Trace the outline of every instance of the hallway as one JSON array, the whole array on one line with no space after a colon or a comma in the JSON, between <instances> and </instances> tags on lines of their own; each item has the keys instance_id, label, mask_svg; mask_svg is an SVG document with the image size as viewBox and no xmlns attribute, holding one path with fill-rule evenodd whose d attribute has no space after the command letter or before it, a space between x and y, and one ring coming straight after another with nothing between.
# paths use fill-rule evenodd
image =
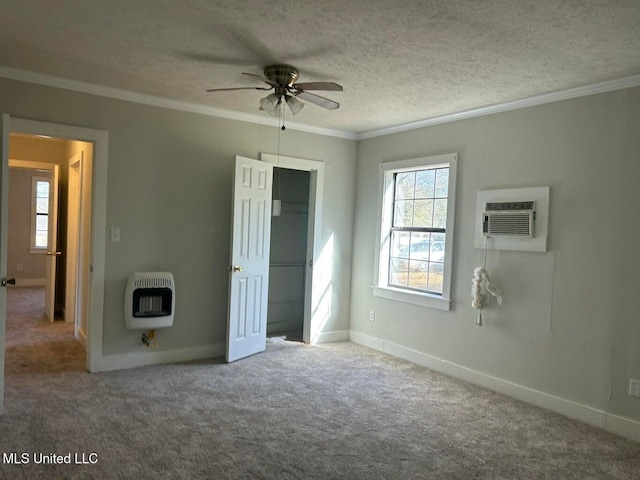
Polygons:
<instances>
[{"instance_id":1,"label":"hallway","mask_svg":"<svg viewBox=\"0 0 640 480\"><path fill-rule=\"evenodd\" d=\"M16 287L7 289L7 317L6 332L5 377L7 392L7 401L12 402L9 392L16 381L24 374L81 371L85 371L85 351L73 333L73 324L60 320L50 323L44 315L44 287Z\"/></svg>"}]
</instances>

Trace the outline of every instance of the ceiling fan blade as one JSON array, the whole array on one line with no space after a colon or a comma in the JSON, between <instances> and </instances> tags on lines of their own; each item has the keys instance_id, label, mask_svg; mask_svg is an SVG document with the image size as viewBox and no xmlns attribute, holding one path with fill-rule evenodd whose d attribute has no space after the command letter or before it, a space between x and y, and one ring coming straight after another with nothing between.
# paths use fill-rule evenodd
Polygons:
<instances>
[{"instance_id":1,"label":"ceiling fan blade","mask_svg":"<svg viewBox=\"0 0 640 480\"><path fill-rule=\"evenodd\" d=\"M206 92L228 91L241 90L245 90L249 89L254 90L270 90L273 88L267 87L233 87L229 88L225 88L207 89Z\"/></svg>"},{"instance_id":2,"label":"ceiling fan blade","mask_svg":"<svg viewBox=\"0 0 640 480\"><path fill-rule=\"evenodd\" d=\"M332 100L310 93L304 91L297 93L296 97L314 104L327 109L331 110L339 108L340 104Z\"/></svg>"},{"instance_id":3,"label":"ceiling fan blade","mask_svg":"<svg viewBox=\"0 0 640 480\"><path fill-rule=\"evenodd\" d=\"M296 83L292 86L301 92L304 91L313 90L336 91L343 91L343 87L335 82L306 82L302 83Z\"/></svg>"},{"instance_id":4,"label":"ceiling fan blade","mask_svg":"<svg viewBox=\"0 0 640 480\"><path fill-rule=\"evenodd\" d=\"M259 75L248 73L243 72L242 74L256 79L264 82L268 84L273 86L277 86L277 83L270 80L260 75Z\"/></svg>"}]
</instances>

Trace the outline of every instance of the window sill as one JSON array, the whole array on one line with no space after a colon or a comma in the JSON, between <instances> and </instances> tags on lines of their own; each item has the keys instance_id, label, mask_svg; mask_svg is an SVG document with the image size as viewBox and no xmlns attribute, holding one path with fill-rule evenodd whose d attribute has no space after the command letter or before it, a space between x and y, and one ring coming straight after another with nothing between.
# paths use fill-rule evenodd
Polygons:
<instances>
[{"instance_id":1,"label":"window sill","mask_svg":"<svg viewBox=\"0 0 640 480\"><path fill-rule=\"evenodd\" d=\"M45 248L30 248L29 250L31 254L45 254L47 253L47 249Z\"/></svg>"},{"instance_id":2,"label":"window sill","mask_svg":"<svg viewBox=\"0 0 640 480\"><path fill-rule=\"evenodd\" d=\"M379 297L406 303L432 308L445 311L449 311L451 307L451 301L448 299L424 293L416 292L411 292L397 288L389 287L372 286L374 295Z\"/></svg>"}]
</instances>

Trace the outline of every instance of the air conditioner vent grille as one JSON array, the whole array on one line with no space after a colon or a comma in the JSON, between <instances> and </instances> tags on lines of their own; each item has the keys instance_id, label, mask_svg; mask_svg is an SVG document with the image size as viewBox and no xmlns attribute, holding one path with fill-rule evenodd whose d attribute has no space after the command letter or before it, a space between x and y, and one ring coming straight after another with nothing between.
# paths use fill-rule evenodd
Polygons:
<instances>
[{"instance_id":1,"label":"air conditioner vent grille","mask_svg":"<svg viewBox=\"0 0 640 480\"><path fill-rule=\"evenodd\" d=\"M535 202L531 201L524 202L497 202L487 203L483 215L483 234L486 236L504 236L523 237L534 238Z\"/></svg>"},{"instance_id":2,"label":"air conditioner vent grille","mask_svg":"<svg viewBox=\"0 0 640 480\"><path fill-rule=\"evenodd\" d=\"M504 214L500 215L489 215L489 229L491 235L497 235L531 236L531 219L529 214Z\"/></svg>"}]
</instances>

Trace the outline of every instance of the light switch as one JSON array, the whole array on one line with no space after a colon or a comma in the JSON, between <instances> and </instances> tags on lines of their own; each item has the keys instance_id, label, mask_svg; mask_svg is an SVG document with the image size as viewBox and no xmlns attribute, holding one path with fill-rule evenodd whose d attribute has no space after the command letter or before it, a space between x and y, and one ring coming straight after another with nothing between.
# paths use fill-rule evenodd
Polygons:
<instances>
[{"instance_id":1,"label":"light switch","mask_svg":"<svg viewBox=\"0 0 640 480\"><path fill-rule=\"evenodd\" d=\"M110 230L110 238L111 242L119 242L120 240L120 229L116 227L111 227Z\"/></svg>"}]
</instances>

